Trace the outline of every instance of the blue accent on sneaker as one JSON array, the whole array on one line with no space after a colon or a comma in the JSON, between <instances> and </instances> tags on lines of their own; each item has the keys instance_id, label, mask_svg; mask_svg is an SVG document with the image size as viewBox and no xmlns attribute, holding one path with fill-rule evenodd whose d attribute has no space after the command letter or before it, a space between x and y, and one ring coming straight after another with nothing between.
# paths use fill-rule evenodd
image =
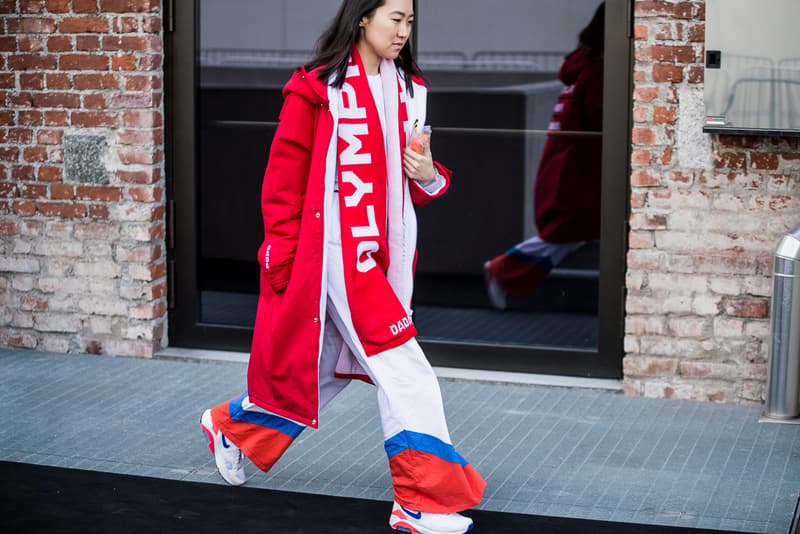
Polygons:
<instances>
[{"instance_id":1,"label":"blue accent on sneaker","mask_svg":"<svg viewBox=\"0 0 800 534\"><path fill-rule=\"evenodd\" d=\"M463 467L468 464L467 460L459 454L451 444L448 444L431 435L404 430L385 441L384 446L388 456L390 458L408 449L432 454L446 461L459 464Z\"/></svg>"},{"instance_id":2,"label":"blue accent on sneaker","mask_svg":"<svg viewBox=\"0 0 800 534\"><path fill-rule=\"evenodd\" d=\"M416 520L420 520L422 516L422 512L414 512L405 508L405 507L400 506L400 507L407 515Z\"/></svg>"},{"instance_id":3,"label":"blue accent on sneaker","mask_svg":"<svg viewBox=\"0 0 800 534\"><path fill-rule=\"evenodd\" d=\"M277 415L245 410L242 406L242 402L247 396L247 390L241 396L229 402L229 411L231 418L237 421L259 425L277 430L295 438L303 431L305 427Z\"/></svg>"},{"instance_id":4,"label":"blue accent on sneaker","mask_svg":"<svg viewBox=\"0 0 800 534\"><path fill-rule=\"evenodd\" d=\"M541 256L529 255L524 253L515 247L507 251L508 255L522 262L539 266L547 273L551 271L553 267L550 257L546 256Z\"/></svg>"}]
</instances>

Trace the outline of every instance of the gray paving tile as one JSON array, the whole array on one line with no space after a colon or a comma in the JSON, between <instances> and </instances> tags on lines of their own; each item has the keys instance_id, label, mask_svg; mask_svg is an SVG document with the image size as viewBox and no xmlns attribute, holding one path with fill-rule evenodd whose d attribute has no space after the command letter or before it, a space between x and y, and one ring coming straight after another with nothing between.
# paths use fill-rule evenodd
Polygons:
<instances>
[{"instance_id":1,"label":"gray paving tile","mask_svg":"<svg viewBox=\"0 0 800 534\"><path fill-rule=\"evenodd\" d=\"M452 438L460 452L484 475L488 484L482 509L557 516L772 533L786 532L800 491L800 426L758 424L759 407L631 398L608 392L442 380L441 387ZM245 365L63 355L0 349L0 436L2 460L223 484L196 425L201 411L239 393L245 382ZM306 430L270 473L260 473L249 463L249 486L387 500L393 498L373 388L356 382L344 390L322 413L320 430Z\"/></svg>"}]
</instances>

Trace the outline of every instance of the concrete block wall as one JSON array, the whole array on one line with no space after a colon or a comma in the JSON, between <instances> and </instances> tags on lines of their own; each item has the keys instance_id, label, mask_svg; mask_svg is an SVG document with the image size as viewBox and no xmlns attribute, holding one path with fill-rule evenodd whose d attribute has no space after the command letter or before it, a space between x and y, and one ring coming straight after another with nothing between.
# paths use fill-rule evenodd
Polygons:
<instances>
[{"instance_id":1,"label":"concrete block wall","mask_svg":"<svg viewBox=\"0 0 800 534\"><path fill-rule=\"evenodd\" d=\"M158 0L0 0L0 255L0 345L64 352L82 352L147 357L166 344L166 277L163 112L163 58L161 6Z\"/></svg>"},{"instance_id":2,"label":"concrete block wall","mask_svg":"<svg viewBox=\"0 0 800 534\"><path fill-rule=\"evenodd\" d=\"M635 1L635 47L630 230L628 255L624 384L626 394L743 403L762 402L765 391L770 332L769 317L773 253L782 234L800 222L800 138L710 135L701 133L704 120L703 90L704 66L705 5L703 1Z\"/></svg>"}]
</instances>

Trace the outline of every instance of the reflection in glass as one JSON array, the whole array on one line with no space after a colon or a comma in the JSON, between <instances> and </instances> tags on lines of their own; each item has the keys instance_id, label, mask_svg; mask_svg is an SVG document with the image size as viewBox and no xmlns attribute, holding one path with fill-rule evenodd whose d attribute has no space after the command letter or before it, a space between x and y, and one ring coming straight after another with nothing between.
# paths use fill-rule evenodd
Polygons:
<instances>
[{"instance_id":1,"label":"reflection in glass","mask_svg":"<svg viewBox=\"0 0 800 534\"><path fill-rule=\"evenodd\" d=\"M708 0L706 7L706 49L715 61L709 61L705 73L705 98L707 126L714 128L727 128L747 130L779 130L800 132L800 34L795 30L800 16L800 3L795 0L764 0L760 2L745 0Z\"/></svg>"},{"instance_id":2,"label":"reflection in glass","mask_svg":"<svg viewBox=\"0 0 800 534\"><path fill-rule=\"evenodd\" d=\"M416 33L419 62L431 91L429 108L436 158L456 172L449 192L429 207L418 210L420 255L416 271L414 317L422 339L524 346L549 346L596 350L597 340L598 243L593 241L568 254L528 298L511 300L504 313L491 307L484 283L484 263L513 245L537 234L532 199L540 160L549 138L548 127L556 102L565 85L556 76L566 55L576 47L578 34L591 18L600 0L505 0L500 4L474 0L439 0L418 3ZM259 202L261 182L281 103L281 90L293 69L311 57L310 45L339 5L333 0L239 0L232 2L199 0L198 164L199 242L198 273L202 322L240 327L252 327L258 295L258 265L254 258L263 234Z\"/></svg>"},{"instance_id":3,"label":"reflection in glass","mask_svg":"<svg viewBox=\"0 0 800 534\"><path fill-rule=\"evenodd\" d=\"M565 64L565 56L577 46L579 33L589 24L600 3L596 0L579 2L504 2L501 9L488 3L470 2L468 16L452 1L420 4L418 33L420 62L429 84L437 158L454 169L455 175L450 191L431 208L420 210L420 261L416 270L415 317L421 339L511 345L596 349L599 264L600 152L602 145L602 50L589 55L576 51ZM535 283L524 283L505 300L503 313L492 306L484 285L484 264L513 245L533 236L542 246L536 253L555 252L549 259L555 268ZM553 116L554 108L572 99L570 86L580 85L578 104ZM601 16L592 27L601 30L591 41L603 43ZM543 232L550 243L537 237ZM563 123L555 133L555 122Z\"/></svg>"},{"instance_id":4,"label":"reflection in glass","mask_svg":"<svg viewBox=\"0 0 800 534\"><path fill-rule=\"evenodd\" d=\"M263 226L259 201L262 178L282 101L281 90L295 68L309 59L312 53L309 47L335 12L337 5L329 0L239 0L232 2L217 0L201 0L196 3L200 14L198 66L199 73L198 102L198 164L199 242L198 275L201 304L200 322L245 327L253 327L257 302L259 273L255 255L263 238Z\"/></svg>"}]
</instances>

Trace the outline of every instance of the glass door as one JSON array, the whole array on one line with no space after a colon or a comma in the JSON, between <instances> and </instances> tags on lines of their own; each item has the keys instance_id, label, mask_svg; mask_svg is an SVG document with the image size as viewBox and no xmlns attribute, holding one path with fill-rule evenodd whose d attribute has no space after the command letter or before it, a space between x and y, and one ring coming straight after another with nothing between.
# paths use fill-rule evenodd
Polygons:
<instances>
[{"instance_id":1,"label":"glass door","mask_svg":"<svg viewBox=\"0 0 800 534\"><path fill-rule=\"evenodd\" d=\"M430 91L428 121L434 128L432 144L435 157L455 171L448 195L419 210L420 232L414 308L420 338L433 364L589 376L621 376L622 298L627 165L628 109L622 97L629 94L629 2L609 1L605 45L615 47L614 59L601 66L599 117L597 126L554 130L553 111L568 84L557 77L566 55L577 47L579 32L591 22L598 0L504 1L501 9L488 3L441 0L417 5L414 45ZM170 344L177 346L248 350L258 297L258 266L254 258L262 237L259 191L282 100L281 89L294 68L308 60L316 37L336 11L339 2L272 0L201 0L176 5L174 32L169 35L170 135L170 227L174 229L171 250ZM574 181L549 196L552 210L576 209L595 225L582 234L571 232L531 247L524 242L541 234L535 198L548 198L536 186L553 139L575 141L584 146L582 172L595 177L574 190ZM488 296L484 264L518 244L533 258L555 249L550 268L522 293L508 292L502 311ZM625 72L624 76L602 82L602 70ZM614 134L619 144L608 145Z\"/></svg>"}]
</instances>

